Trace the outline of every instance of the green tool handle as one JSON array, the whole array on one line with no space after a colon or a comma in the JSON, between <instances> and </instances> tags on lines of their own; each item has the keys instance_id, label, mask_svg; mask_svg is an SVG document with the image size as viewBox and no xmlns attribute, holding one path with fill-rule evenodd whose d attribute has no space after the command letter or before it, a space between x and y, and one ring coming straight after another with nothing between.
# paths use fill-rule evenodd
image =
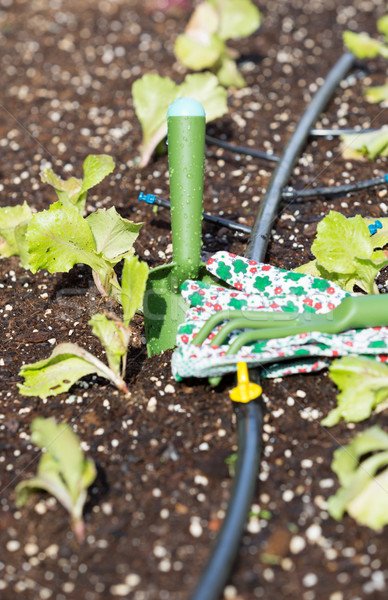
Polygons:
<instances>
[{"instance_id":1,"label":"green tool handle","mask_svg":"<svg viewBox=\"0 0 388 600\"><path fill-rule=\"evenodd\" d=\"M220 346L232 332L238 330L248 330L238 338L240 342L235 341L235 348L248 343L262 339L280 338L307 332L317 331L330 334L336 334L351 329L360 329L369 327L388 326L388 295L368 295L364 296L348 296L334 310L321 314L306 312L272 312L244 310L224 310L212 315L193 340L192 344L201 345L214 328L223 321L228 321L218 332L212 340L212 345ZM232 353L229 348L228 354Z\"/></svg>"},{"instance_id":2,"label":"green tool handle","mask_svg":"<svg viewBox=\"0 0 388 600\"><path fill-rule=\"evenodd\" d=\"M319 330L329 333L338 333L350 329L357 329L380 326L388 326L388 294L382 294L379 295L348 296L332 312L325 315L315 315L315 317L325 317L330 324L330 328L326 329L323 328ZM328 317L332 315L331 319Z\"/></svg>"},{"instance_id":3,"label":"green tool handle","mask_svg":"<svg viewBox=\"0 0 388 600\"><path fill-rule=\"evenodd\" d=\"M202 217L203 205L204 152L205 140L205 111L199 102L190 98L179 98L170 105L167 116L168 132L168 153L170 181L171 216L173 251L173 261L175 265L172 285L176 291L185 279L197 277L200 265Z\"/></svg>"}]
</instances>

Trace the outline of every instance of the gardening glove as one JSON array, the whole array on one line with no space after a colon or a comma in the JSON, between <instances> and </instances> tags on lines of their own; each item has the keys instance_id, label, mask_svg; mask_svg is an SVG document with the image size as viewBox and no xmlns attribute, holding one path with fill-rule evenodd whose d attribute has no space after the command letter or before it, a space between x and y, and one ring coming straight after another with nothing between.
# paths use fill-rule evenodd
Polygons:
<instances>
[{"instance_id":1,"label":"gardening glove","mask_svg":"<svg viewBox=\"0 0 388 600\"><path fill-rule=\"evenodd\" d=\"M200 347L190 343L209 318L218 311L226 309L284 312L301 312L324 313L331 311L350 294L338 286L324 279L279 268L221 251L208 260L207 267L210 273L234 288L230 289L197 281L186 280L181 287L182 296L191 307L186 314L185 321L178 327L177 346L172 358L172 373L177 380L187 377L217 377L236 370L236 363L242 361L247 363L248 367L261 366L265 377L275 377L299 373L313 372L325 368L333 357L360 354L386 361L388 350L388 327L380 327L346 331L335 335L317 332L303 333L282 338L260 340L243 347L234 355L226 355L229 346L242 330L234 331L220 347L212 346L212 339L224 323L216 327Z\"/></svg>"}]
</instances>

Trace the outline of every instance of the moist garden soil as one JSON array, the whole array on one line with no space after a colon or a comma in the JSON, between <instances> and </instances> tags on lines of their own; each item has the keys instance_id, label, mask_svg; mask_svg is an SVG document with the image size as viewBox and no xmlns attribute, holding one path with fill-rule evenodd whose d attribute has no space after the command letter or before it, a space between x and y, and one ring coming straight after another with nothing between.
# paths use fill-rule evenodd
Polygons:
<instances>
[{"instance_id":1,"label":"moist garden soil","mask_svg":"<svg viewBox=\"0 0 388 600\"><path fill-rule=\"evenodd\" d=\"M89 376L68 393L42 400L18 395L20 365L47 357L57 342L76 342L101 357L101 348L86 323L94 312L118 308L101 300L92 282L90 269L80 265L67 274L30 273L21 269L17 256L0 261L1 375L0 598L7 599L97 600L125 597L137 600L188 599L205 565L226 511L232 480L225 460L237 449L234 412L228 393L234 378L226 378L215 391L204 381L172 381L169 352L147 359L142 317L134 318L127 373L131 396L127 400L105 381ZM88 195L87 211L114 206L123 217L144 222L136 252L152 267L172 259L169 213L137 202L140 190L168 197L168 159L162 154L141 171L136 163L142 132L134 111L130 85L144 73L155 72L181 82L186 72L173 57L173 41L186 24L191 7L183 3L128 0L0 0L0 206L27 202L36 210L46 209L56 196L38 177L42 162L50 162L58 174L81 176L83 159L89 154L108 153L115 157L116 171ZM339 485L330 468L334 450L371 424L388 425L386 410L355 426L342 423L326 431L319 422L335 404L336 390L326 373L263 381L265 402L264 453L251 515L225 595L225 599L284 598L310 600L386 599L388 530L376 533L346 517L339 524L327 515L326 501ZM242 53L240 65L248 86L228 93L229 113L208 127L208 132L231 142L280 153L312 95L343 51L342 33L346 28L375 34L375 20L384 13L384 1L272 0L258 3L264 22L257 34L232 44ZM70 423L81 438L86 454L96 462L98 473L85 510L86 541L80 546L70 529L67 513L53 498L40 493L18 511L14 493L17 482L35 473L40 452L29 441L30 422L39 415ZM311 258L310 248L318 221L333 208L346 215L387 216L386 189L375 189L347 197L284 203L272 234L266 261L290 269ZM273 168L271 164L209 146L206 151L205 210L252 225ZM340 155L338 139L311 138L289 184L300 188L374 178L387 172L386 159L351 163ZM363 87L385 81L386 61L375 60L357 66L340 86L319 122L319 126L382 126L387 110L364 101ZM221 248L243 254L248 236L203 224L204 258Z\"/></svg>"}]
</instances>

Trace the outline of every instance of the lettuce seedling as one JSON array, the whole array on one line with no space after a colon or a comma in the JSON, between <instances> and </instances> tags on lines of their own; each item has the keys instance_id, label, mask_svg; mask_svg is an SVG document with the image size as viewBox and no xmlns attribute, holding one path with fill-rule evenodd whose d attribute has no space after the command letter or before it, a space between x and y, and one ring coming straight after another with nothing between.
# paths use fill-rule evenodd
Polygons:
<instances>
[{"instance_id":1,"label":"lettuce seedling","mask_svg":"<svg viewBox=\"0 0 388 600\"><path fill-rule=\"evenodd\" d=\"M135 110L142 127L143 137L141 151L140 166L145 167L148 163L154 150L167 134L167 126L166 117L169 105L176 99L182 97L191 97L202 103L206 114L206 122L211 121L227 113L226 92L218 83L217 77L209 73L187 75L182 85L177 85L169 77L161 77L156 74L147 74L135 81L132 87L132 92Z\"/></svg>"},{"instance_id":2,"label":"lettuce seedling","mask_svg":"<svg viewBox=\"0 0 388 600\"><path fill-rule=\"evenodd\" d=\"M388 156L388 128L382 128L374 132L368 133L359 133L342 135L341 138L342 142L341 147L342 156L346 159L352 159L361 160L366 157L371 160L375 160L379 156L383 157Z\"/></svg>"},{"instance_id":3,"label":"lettuce seedling","mask_svg":"<svg viewBox=\"0 0 388 600\"><path fill-rule=\"evenodd\" d=\"M28 224L32 217L32 212L26 201L22 205L8 206L0 209L0 256L5 258L15 255L20 255L21 260L23 267L28 268L28 259L26 254L27 250L25 239L25 232Z\"/></svg>"},{"instance_id":4,"label":"lettuce seedling","mask_svg":"<svg viewBox=\"0 0 388 600\"><path fill-rule=\"evenodd\" d=\"M37 396L41 398L62 393L68 391L75 382L86 375L95 374L108 380L121 391L128 395L128 389L124 380L127 353L130 335L129 323L142 302L148 275L148 267L145 262L140 262L136 256L125 257L121 289L123 308L123 321L114 316L107 316L103 314L95 314L89 321L92 331L99 339L104 348L107 357L108 365L86 350L76 344L64 343L57 346L49 357L40 361L22 366L19 375L25 378L24 383L18 385L20 394L27 396Z\"/></svg>"},{"instance_id":5,"label":"lettuce seedling","mask_svg":"<svg viewBox=\"0 0 388 600\"><path fill-rule=\"evenodd\" d=\"M80 214L83 216L86 202L87 191L99 183L114 170L115 164L111 156L107 155L89 155L85 160L83 164L83 178L81 179L74 177L64 180L54 173L53 169L45 169L40 173L42 182L50 184L55 190L59 199L64 206L75 206Z\"/></svg>"},{"instance_id":6,"label":"lettuce seedling","mask_svg":"<svg viewBox=\"0 0 388 600\"><path fill-rule=\"evenodd\" d=\"M352 292L355 285L368 294L379 294L375 279L380 270L388 264L388 258L385 252L376 249L386 243L387 230L385 226L380 238L373 239L366 223L371 220L365 220L359 215L349 218L335 211L331 211L318 225L316 237L312 245L311 250L316 259L295 269L298 273L306 273L332 281L347 291Z\"/></svg>"},{"instance_id":7,"label":"lettuce seedling","mask_svg":"<svg viewBox=\"0 0 388 600\"><path fill-rule=\"evenodd\" d=\"M177 37L174 50L176 56L180 62L190 69L197 71L204 69L211 69L217 76L220 83L226 87L231 86L241 88L247 84L237 68L235 59L239 54L226 47L226 40L250 36L261 24L261 15L256 6L249 0L206 0L196 8L183 34Z\"/></svg>"},{"instance_id":8,"label":"lettuce seedling","mask_svg":"<svg viewBox=\"0 0 388 600\"><path fill-rule=\"evenodd\" d=\"M103 296L111 295L121 301L121 290L113 267L123 259L134 254L133 245L139 233L142 223L135 223L121 217L113 207L109 209L100 209L91 214L87 218L83 218L76 207L70 204L64 205L60 201L51 205L49 209L35 214L28 225L26 236L28 247L30 269L34 273L42 269L47 269L50 273L67 272L77 263L82 263L90 266L93 272L93 277L98 289Z\"/></svg>"},{"instance_id":9,"label":"lettuce seedling","mask_svg":"<svg viewBox=\"0 0 388 600\"><path fill-rule=\"evenodd\" d=\"M388 523L387 499L388 491L388 467L388 444L388 435L377 425L356 436L350 444L335 451L331 469L338 475L341 486L337 493L328 499L328 512L335 520L340 520L346 511L360 524L368 526L373 529L379 529Z\"/></svg>"},{"instance_id":10,"label":"lettuce seedling","mask_svg":"<svg viewBox=\"0 0 388 600\"><path fill-rule=\"evenodd\" d=\"M343 36L345 46L357 57L362 59L373 58L380 56L388 59L388 44L378 40L371 38L368 34L364 33L358 34L350 31L346 31ZM386 85L367 88L365 92L366 97L369 102L374 103L382 102L388 98L388 82ZM385 38L385 42L388 42L388 13L377 21L377 29L379 33L383 34Z\"/></svg>"},{"instance_id":11,"label":"lettuce seedling","mask_svg":"<svg viewBox=\"0 0 388 600\"><path fill-rule=\"evenodd\" d=\"M330 412L326 418L322 420L322 425L329 427L334 426L342 419L346 422L359 422L369 417L374 409L388 398L388 366L373 360L360 357L344 357L334 361L329 368L329 375L340 390L337 400L338 406Z\"/></svg>"},{"instance_id":12,"label":"lettuce seedling","mask_svg":"<svg viewBox=\"0 0 388 600\"><path fill-rule=\"evenodd\" d=\"M30 495L41 489L53 495L70 514L72 527L77 539L82 543L85 533L85 527L82 515L88 488L96 478L96 468L92 460L84 458L80 445L79 439L68 425L64 423L58 424L52 419L38 417L31 423L31 441L43 450L37 469L37 475L18 484L15 490L17 507L23 506Z\"/></svg>"},{"instance_id":13,"label":"lettuce seedling","mask_svg":"<svg viewBox=\"0 0 388 600\"><path fill-rule=\"evenodd\" d=\"M84 175L82 180L72 177L65 182L50 169L46 169L41 172L41 180L53 186L62 205L69 209L69 219L74 213L74 207L82 217L85 206L87 191L99 183L114 170L115 164L111 156L105 155L88 155L83 164ZM8 257L14 255L19 255L22 266L26 269L30 268L30 257L28 251L28 242L26 236L29 224L33 215L31 209L25 201L22 205L0 208L0 257ZM40 217L34 221L35 224L41 220Z\"/></svg>"}]
</instances>

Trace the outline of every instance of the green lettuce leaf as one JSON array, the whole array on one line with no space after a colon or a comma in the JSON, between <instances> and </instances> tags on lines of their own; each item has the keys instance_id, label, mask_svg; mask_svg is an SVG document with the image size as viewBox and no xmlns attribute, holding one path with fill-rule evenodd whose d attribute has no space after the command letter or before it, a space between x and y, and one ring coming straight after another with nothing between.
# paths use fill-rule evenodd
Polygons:
<instances>
[{"instance_id":1,"label":"green lettuce leaf","mask_svg":"<svg viewBox=\"0 0 388 600\"><path fill-rule=\"evenodd\" d=\"M371 236L371 241L373 245L374 249L380 248L384 248L388 243L388 217L382 217L378 219L382 225L382 228L377 230L377 232ZM367 226L375 223L376 219L372 218L363 218Z\"/></svg>"},{"instance_id":2,"label":"green lettuce leaf","mask_svg":"<svg viewBox=\"0 0 388 600\"><path fill-rule=\"evenodd\" d=\"M365 96L367 100L371 103L379 103L384 101L388 99L388 83L380 86L369 87L365 91Z\"/></svg>"},{"instance_id":3,"label":"green lettuce leaf","mask_svg":"<svg viewBox=\"0 0 388 600\"><path fill-rule=\"evenodd\" d=\"M347 218L343 215L334 211L330 211L329 215L322 220L318 225L316 238L312 245L312 251L316 257L319 264L330 272L335 272L343 274L355 272L354 257L358 257L369 258L374 251L369 230L363 219L360 215L351 218Z\"/></svg>"},{"instance_id":4,"label":"green lettuce leaf","mask_svg":"<svg viewBox=\"0 0 388 600\"><path fill-rule=\"evenodd\" d=\"M232 87L243 88L246 84L245 80L241 74L238 70L236 62L231 58L229 56L225 55L222 60L221 65L217 72L217 76L221 84L226 87Z\"/></svg>"},{"instance_id":5,"label":"green lettuce leaf","mask_svg":"<svg viewBox=\"0 0 388 600\"><path fill-rule=\"evenodd\" d=\"M215 34L207 35L206 44L200 42L196 39L186 34L180 34L175 42L174 51L175 55L178 60L187 67L197 71L212 67L215 64L225 51L225 43Z\"/></svg>"},{"instance_id":6,"label":"green lettuce leaf","mask_svg":"<svg viewBox=\"0 0 388 600\"><path fill-rule=\"evenodd\" d=\"M86 221L92 233L96 250L101 256L115 264L121 260L124 256L133 251L132 247L136 239L143 224L133 222L123 218L119 215L113 206L109 209L99 209L88 216Z\"/></svg>"},{"instance_id":7,"label":"green lettuce leaf","mask_svg":"<svg viewBox=\"0 0 388 600\"><path fill-rule=\"evenodd\" d=\"M76 205L78 199L82 189L82 180L74 177L64 180L60 176L56 175L52 169L48 168L40 172L41 181L50 185L54 188L60 201L64 204Z\"/></svg>"},{"instance_id":8,"label":"green lettuce leaf","mask_svg":"<svg viewBox=\"0 0 388 600\"><path fill-rule=\"evenodd\" d=\"M368 227L360 215L349 218L335 211L331 211L318 225L316 238L311 249L315 256L319 265L329 274L338 274L350 283L356 283L368 293L375 293L374 279L382 267L388 264L386 256L380 251L375 251Z\"/></svg>"},{"instance_id":9,"label":"green lettuce leaf","mask_svg":"<svg viewBox=\"0 0 388 600\"><path fill-rule=\"evenodd\" d=\"M340 390L337 400L337 408L333 409L323 421L322 425L329 427L335 425L342 419L346 422L359 422L369 417L376 406L388 398L388 366L373 360L359 357L345 357L334 361L329 368L330 377Z\"/></svg>"},{"instance_id":10,"label":"green lettuce leaf","mask_svg":"<svg viewBox=\"0 0 388 600\"><path fill-rule=\"evenodd\" d=\"M112 265L97 254L92 232L87 221L79 213L76 207L70 205L65 206L59 201L50 206L48 210L35 214L28 226L26 237L28 244L29 260L31 271L34 273L41 269L47 269L50 273L67 272L77 263L85 263L100 275L101 280L105 281L108 275L112 270Z\"/></svg>"},{"instance_id":11,"label":"green lettuce leaf","mask_svg":"<svg viewBox=\"0 0 388 600\"><path fill-rule=\"evenodd\" d=\"M63 343L57 346L49 357L40 361L22 366L19 375L25 378L24 383L18 385L20 394L27 396L37 396L43 399L51 395L56 395L68 391L75 382L85 376L94 373L112 382L120 391L128 392L127 388L121 377L96 357L76 344Z\"/></svg>"},{"instance_id":12,"label":"green lettuce leaf","mask_svg":"<svg viewBox=\"0 0 388 600\"><path fill-rule=\"evenodd\" d=\"M122 275L121 290L122 288L121 301L123 309L123 320L125 325L128 325L133 317L137 309L142 308L143 298L145 292L149 269L147 264L143 261L139 261L138 257L133 256L125 259Z\"/></svg>"},{"instance_id":13,"label":"green lettuce leaf","mask_svg":"<svg viewBox=\"0 0 388 600\"><path fill-rule=\"evenodd\" d=\"M90 189L98 184L107 176L112 173L115 167L115 163L112 157L108 155L88 155L83 164L83 179L81 193L86 192Z\"/></svg>"},{"instance_id":14,"label":"green lettuce leaf","mask_svg":"<svg viewBox=\"0 0 388 600\"><path fill-rule=\"evenodd\" d=\"M198 5L189 21L184 33L178 36L175 44L174 51L178 60L187 67L193 70L198 71L208 68L215 72L221 84L227 87L231 86L240 87L245 86L245 80L238 71L237 66L234 60L238 53L227 48L225 43L226 39L239 38L248 36L258 28L261 22L260 12L250 0L208 0Z\"/></svg>"},{"instance_id":15,"label":"green lettuce leaf","mask_svg":"<svg viewBox=\"0 0 388 600\"><path fill-rule=\"evenodd\" d=\"M379 529L388 523L387 499L388 489L388 469L381 470L388 466L388 435L380 427L375 426L356 436L350 444L335 451L332 469L337 475L342 486L328 501L328 512L335 520L340 520L346 512L362 525L366 525L373 529Z\"/></svg>"},{"instance_id":16,"label":"green lettuce leaf","mask_svg":"<svg viewBox=\"0 0 388 600\"><path fill-rule=\"evenodd\" d=\"M30 269L29 262L28 243L26 238L26 234L28 229L29 221L24 222L20 224L16 227L14 232L15 238L18 248L21 266L25 269Z\"/></svg>"},{"instance_id":17,"label":"green lettuce leaf","mask_svg":"<svg viewBox=\"0 0 388 600\"><path fill-rule=\"evenodd\" d=\"M388 14L384 14L377 22L377 28L378 32L383 34L384 35L385 35L387 42L388 40Z\"/></svg>"},{"instance_id":18,"label":"green lettuce leaf","mask_svg":"<svg viewBox=\"0 0 388 600\"><path fill-rule=\"evenodd\" d=\"M116 375L120 375L122 358L126 356L129 342L129 329L125 326L123 322L117 319L109 319L103 314L96 314L87 322L92 328L92 333L99 338L105 350L108 362L110 368Z\"/></svg>"},{"instance_id":19,"label":"green lettuce leaf","mask_svg":"<svg viewBox=\"0 0 388 600\"><path fill-rule=\"evenodd\" d=\"M361 159L364 157L374 160L379 156L388 156L388 129L382 129L371 133L365 133L349 134L341 136L342 143L341 150L344 158L354 159Z\"/></svg>"},{"instance_id":20,"label":"green lettuce leaf","mask_svg":"<svg viewBox=\"0 0 388 600\"><path fill-rule=\"evenodd\" d=\"M316 259L298 267L292 270L298 273L307 274L327 280L332 282L349 292L352 292L355 285L356 285L357 281L355 276L347 274L342 274L330 272L328 271L318 263Z\"/></svg>"},{"instance_id":21,"label":"green lettuce leaf","mask_svg":"<svg viewBox=\"0 0 388 600\"><path fill-rule=\"evenodd\" d=\"M255 5L249 0L211 0L211 4L216 7L219 15L218 35L223 40L241 38L249 36L258 29L261 23L261 16L259 11Z\"/></svg>"},{"instance_id":22,"label":"green lettuce leaf","mask_svg":"<svg viewBox=\"0 0 388 600\"><path fill-rule=\"evenodd\" d=\"M78 438L66 423L56 424L54 420L37 417L31 424L31 441L44 451L38 465L37 476L19 483L15 490L16 503L19 508L24 505L30 494L42 489L55 496L58 500L71 515L73 529L81 542L84 536L84 527L82 515L88 488L93 482L97 473L94 463L91 459L85 459L82 452Z\"/></svg>"},{"instance_id":23,"label":"green lettuce leaf","mask_svg":"<svg viewBox=\"0 0 388 600\"><path fill-rule=\"evenodd\" d=\"M132 87L132 93L136 114L141 124L143 133L140 165L143 167L147 165L154 150L167 134L167 111L170 104L179 97L188 96L200 101L205 109L207 123L227 113L226 92L218 83L217 77L209 73L187 75L182 85L176 85L171 79L154 74L147 74L135 81Z\"/></svg>"},{"instance_id":24,"label":"green lettuce leaf","mask_svg":"<svg viewBox=\"0 0 388 600\"><path fill-rule=\"evenodd\" d=\"M346 47L357 57L361 59L377 57L379 55L386 57L388 56L388 48L382 43L372 38L367 34L363 33L359 34L349 31L345 31L343 35L343 40Z\"/></svg>"},{"instance_id":25,"label":"green lettuce leaf","mask_svg":"<svg viewBox=\"0 0 388 600\"><path fill-rule=\"evenodd\" d=\"M21 205L4 207L0 209L0 256L7 257L20 254L20 250L18 240L16 236L16 229L20 226L27 224L32 217L32 212L26 201Z\"/></svg>"},{"instance_id":26,"label":"green lettuce leaf","mask_svg":"<svg viewBox=\"0 0 388 600\"><path fill-rule=\"evenodd\" d=\"M331 210L329 214L318 224L317 233L311 249L317 259L296 268L295 272L310 274L333 282L347 291L352 292L356 285L369 294L379 294L375 279L380 270L388 264L388 257L386 253L375 248L383 247L388 239L388 220L381 219L383 227L378 234L371 236L367 224L374 223L375 219L364 219L359 215L350 218Z\"/></svg>"},{"instance_id":27,"label":"green lettuce leaf","mask_svg":"<svg viewBox=\"0 0 388 600\"><path fill-rule=\"evenodd\" d=\"M316 259L313 260L299 266L292 270L298 273L311 275L315 277L321 277L318 264Z\"/></svg>"},{"instance_id":28,"label":"green lettuce leaf","mask_svg":"<svg viewBox=\"0 0 388 600\"><path fill-rule=\"evenodd\" d=\"M81 215L83 214L85 207L87 191L99 183L114 170L115 164L111 156L107 155L89 155L85 160L83 164L83 179L72 177L67 180L63 180L50 169L46 169L41 172L41 178L42 182L50 184L55 190L60 201L66 206L71 205L76 207Z\"/></svg>"},{"instance_id":29,"label":"green lettuce leaf","mask_svg":"<svg viewBox=\"0 0 388 600\"><path fill-rule=\"evenodd\" d=\"M175 55L180 62L189 68L199 71L203 69L212 67L219 59L225 50L225 43L217 34L220 23L220 17L216 6L211 2L203 2L196 7L186 27L184 34L179 35L175 43L174 50Z\"/></svg>"}]
</instances>

